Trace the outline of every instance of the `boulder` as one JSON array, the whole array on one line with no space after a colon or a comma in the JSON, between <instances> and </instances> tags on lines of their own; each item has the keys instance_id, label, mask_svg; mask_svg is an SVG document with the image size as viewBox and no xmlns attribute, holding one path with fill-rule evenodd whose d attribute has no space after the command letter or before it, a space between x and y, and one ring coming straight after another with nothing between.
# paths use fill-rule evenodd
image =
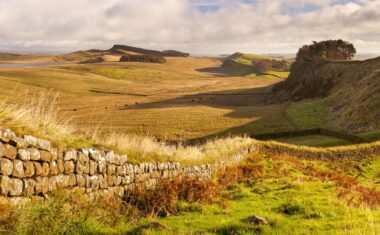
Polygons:
<instances>
[{"instance_id":1,"label":"boulder","mask_svg":"<svg viewBox=\"0 0 380 235\"><path fill-rule=\"evenodd\" d=\"M260 225L262 224L267 225L268 223L268 222L264 217L258 216L252 216L247 218L243 221L250 224Z\"/></svg>"}]
</instances>

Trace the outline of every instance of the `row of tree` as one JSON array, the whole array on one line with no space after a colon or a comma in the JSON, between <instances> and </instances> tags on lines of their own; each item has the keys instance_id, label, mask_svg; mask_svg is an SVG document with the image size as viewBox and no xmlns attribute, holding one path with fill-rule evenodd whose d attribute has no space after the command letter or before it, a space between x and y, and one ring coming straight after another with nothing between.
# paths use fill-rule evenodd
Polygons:
<instances>
[{"instance_id":1,"label":"row of tree","mask_svg":"<svg viewBox=\"0 0 380 235\"><path fill-rule=\"evenodd\" d=\"M356 54L356 50L354 46L350 43L340 39L338 40L330 40L318 42L314 41L312 45L306 45L299 49L296 60L299 61L312 61L317 59L340 60L351 60L354 56Z\"/></svg>"}]
</instances>

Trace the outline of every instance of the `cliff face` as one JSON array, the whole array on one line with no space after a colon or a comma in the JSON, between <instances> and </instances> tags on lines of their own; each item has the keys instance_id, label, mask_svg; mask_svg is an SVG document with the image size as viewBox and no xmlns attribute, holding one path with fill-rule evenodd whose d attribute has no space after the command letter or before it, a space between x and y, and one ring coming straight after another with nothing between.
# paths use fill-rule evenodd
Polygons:
<instances>
[{"instance_id":1,"label":"cliff face","mask_svg":"<svg viewBox=\"0 0 380 235\"><path fill-rule=\"evenodd\" d=\"M328 98L331 102L331 107L327 107L331 110L329 118L340 128L352 131L366 131L380 128L380 57L364 61L335 61L321 60L297 63L293 65L289 78L283 82L276 85L274 88L275 93L294 101L313 98Z\"/></svg>"},{"instance_id":2,"label":"cliff face","mask_svg":"<svg viewBox=\"0 0 380 235\"><path fill-rule=\"evenodd\" d=\"M315 61L303 61L294 63L291 69L291 72L288 78L274 87L274 91L284 91L291 99L296 101L304 99L328 96L330 92L341 80L342 75L353 66L355 66L356 62L347 62L343 63L335 62L330 62L324 59L320 59Z\"/></svg>"}]
</instances>

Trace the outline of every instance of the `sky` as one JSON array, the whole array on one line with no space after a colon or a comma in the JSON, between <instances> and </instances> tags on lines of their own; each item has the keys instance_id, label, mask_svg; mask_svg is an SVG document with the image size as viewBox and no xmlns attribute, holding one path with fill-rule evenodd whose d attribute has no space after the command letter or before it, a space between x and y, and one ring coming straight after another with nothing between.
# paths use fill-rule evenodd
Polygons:
<instances>
[{"instance_id":1,"label":"sky","mask_svg":"<svg viewBox=\"0 0 380 235\"><path fill-rule=\"evenodd\" d=\"M380 0L0 0L0 51L27 52L47 52L56 53L95 48L100 49L108 49L114 44L123 44L155 49L175 49L198 54L219 54L232 53L237 51L255 53L296 53L300 46L316 41L339 38L352 42L360 53L380 53Z\"/></svg>"}]
</instances>

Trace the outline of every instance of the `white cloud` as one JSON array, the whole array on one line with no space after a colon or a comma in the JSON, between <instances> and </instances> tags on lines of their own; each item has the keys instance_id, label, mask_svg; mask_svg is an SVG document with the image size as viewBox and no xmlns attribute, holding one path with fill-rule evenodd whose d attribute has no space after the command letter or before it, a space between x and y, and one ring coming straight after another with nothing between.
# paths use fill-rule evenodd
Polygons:
<instances>
[{"instance_id":1,"label":"white cloud","mask_svg":"<svg viewBox=\"0 0 380 235\"><path fill-rule=\"evenodd\" d=\"M237 51L247 51L260 53L271 52L294 52L303 44L316 40L335 38L341 38L355 42L360 52L369 52L380 53L379 43L380 39L380 0L360 0L354 1L338 0L257 0L253 1L209 0L48 0L0 0L0 50L73 50L93 48L107 48L116 43L121 43L160 49L172 48L193 52L221 53ZM219 10L203 13L195 6L206 6L208 5L220 6Z\"/></svg>"}]
</instances>

